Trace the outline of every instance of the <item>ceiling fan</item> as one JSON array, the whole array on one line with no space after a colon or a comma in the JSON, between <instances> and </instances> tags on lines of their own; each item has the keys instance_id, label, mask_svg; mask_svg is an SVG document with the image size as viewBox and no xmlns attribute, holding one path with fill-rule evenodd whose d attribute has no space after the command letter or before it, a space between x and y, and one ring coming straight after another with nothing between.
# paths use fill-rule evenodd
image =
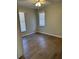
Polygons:
<instances>
[{"instance_id":1,"label":"ceiling fan","mask_svg":"<svg viewBox=\"0 0 79 59\"><path fill-rule=\"evenodd\" d=\"M44 5L48 4L48 1L46 0L36 0L35 5L37 7L42 7L40 6Z\"/></svg>"}]
</instances>

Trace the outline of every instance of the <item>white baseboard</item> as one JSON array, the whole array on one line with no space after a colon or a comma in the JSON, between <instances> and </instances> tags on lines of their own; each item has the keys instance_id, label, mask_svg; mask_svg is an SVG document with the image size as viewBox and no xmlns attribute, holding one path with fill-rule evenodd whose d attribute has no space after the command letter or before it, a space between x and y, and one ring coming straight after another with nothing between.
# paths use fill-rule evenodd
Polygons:
<instances>
[{"instance_id":1,"label":"white baseboard","mask_svg":"<svg viewBox=\"0 0 79 59\"><path fill-rule=\"evenodd\" d=\"M62 38L62 36L51 34L43 32L37 32L40 33L52 36L59 37L57 38Z\"/></svg>"},{"instance_id":2,"label":"white baseboard","mask_svg":"<svg viewBox=\"0 0 79 59\"><path fill-rule=\"evenodd\" d=\"M26 34L26 36L29 35L34 34L36 32L33 32Z\"/></svg>"},{"instance_id":3,"label":"white baseboard","mask_svg":"<svg viewBox=\"0 0 79 59\"><path fill-rule=\"evenodd\" d=\"M30 35L35 33L36 32L32 32L27 34L26 34L22 36L22 37Z\"/></svg>"},{"instance_id":4,"label":"white baseboard","mask_svg":"<svg viewBox=\"0 0 79 59\"><path fill-rule=\"evenodd\" d=\"M60 38L62 38L62 36L51 34L43 32L37 32L39 33L46 34L47 35L54 36ZM27 34L26 34L22 36L22 37L30 35L36 33L36 32L32 32Z\"/></svg>"}]
</instances>

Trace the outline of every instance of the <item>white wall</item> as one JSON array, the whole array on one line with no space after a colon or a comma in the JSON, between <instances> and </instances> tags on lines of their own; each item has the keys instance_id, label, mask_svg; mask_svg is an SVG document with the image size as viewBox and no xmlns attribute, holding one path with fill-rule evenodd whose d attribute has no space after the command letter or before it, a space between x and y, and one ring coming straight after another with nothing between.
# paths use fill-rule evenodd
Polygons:
<instances>
[{"instance_id":1,"label":"white wall","mask_svg":"<svg viewBox=\"0 0 79 59\"><path fill-rule=\"evenodd\" d=\"M56 3L54 3L50 5L45 8L44 8L46 15L46 26L41 28L42 27L38 27L38 31L40 32L44 32L49 34L53 34L61 37L62 35L62 6L60 2Z\"/></svg>"},{"instance_id":2,"label":"white wall","mask_svg":"<svg viewBox=\"0 0 79 59\"><path fill-rule=\"evenodd\" d=\"M23 55L23 51L22 40L20 34L19 26L18 19L17 20L17 55L18 59L19 59L19 57ZM17 18L18 18L18 17L17 16Z\"/></svg>"},{"instance_id":3,"label":"white wall","mask_svg":"<svg viewBox=\"0 0 79 59\"><path fill-rule=\"evenodd\" d=\"M20 34L23 35L24 35L35 32L36 30L36 20L35 11L32 9L22 7L18 7L18 11L25 12L25 16L26 24L27 31L23 33Z\"/></svg>"},{"instance_id":4,"label":"white wall","mask_svg":"<svg viewBox=\"0 0 79 59\"><path fill-rule=\"evenodd\" d=\"M23 54L23 50L22 41L19 35L16 37L18 37L17 40L17 56L18 58L22 56Z\"/></svg>"}]
</instances>

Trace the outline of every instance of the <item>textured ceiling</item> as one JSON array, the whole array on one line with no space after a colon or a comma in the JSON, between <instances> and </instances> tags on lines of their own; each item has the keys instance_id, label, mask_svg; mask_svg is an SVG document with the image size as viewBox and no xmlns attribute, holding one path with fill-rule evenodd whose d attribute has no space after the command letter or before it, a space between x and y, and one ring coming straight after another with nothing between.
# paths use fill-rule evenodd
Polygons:
<instances>
[{"instance_id":1,"label":"textured ceiling","mask_svg":"<svg viewBox=\"0 0 79 59\"><path fill-rule=\"evenodd\" d=\"M19 6L31 8L38 8L34 6L36 5L33 4L35 4L37 0L17 0L18 5L17 3L18 7ZM47 6L47 5L52 3L61 2L63 0L40 0L43 1L48 1L46 3L42 5L42 7Z\"/></svg>"}]
</instances>

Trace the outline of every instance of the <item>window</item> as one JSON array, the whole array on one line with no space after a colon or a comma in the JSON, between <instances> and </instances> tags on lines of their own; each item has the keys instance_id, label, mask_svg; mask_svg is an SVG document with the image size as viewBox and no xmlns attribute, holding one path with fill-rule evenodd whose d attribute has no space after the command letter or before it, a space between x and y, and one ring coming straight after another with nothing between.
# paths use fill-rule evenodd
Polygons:
<instances>
[{"instance_id":1,"label":"window","mask_svg":"<svg viewBox=\"0 0 79 59\"><path fill-rule=\"evenodd\" d=\"M19 15L20 27L21 32L25 32L26 31L26 27L25 20L24 12L19 12Z\"/></svg>"},{"instance_id":2,"label":"window","mask_svg":"<svg viewBox=\"0 0 79 59\"><path fill-rule=\"evenodd\" d=\"M45 12L39 12L39 26L45 26Z\"/></svg>"}]
</instances>

